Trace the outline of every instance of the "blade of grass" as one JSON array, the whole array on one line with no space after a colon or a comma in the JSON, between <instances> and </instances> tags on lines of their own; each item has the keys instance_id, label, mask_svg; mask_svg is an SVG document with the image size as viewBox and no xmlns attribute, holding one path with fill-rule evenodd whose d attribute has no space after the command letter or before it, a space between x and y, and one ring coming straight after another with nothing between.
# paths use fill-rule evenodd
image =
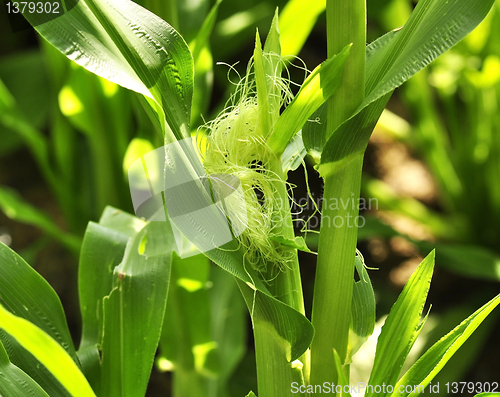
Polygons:
<instances>
[{"instance_id":1,"label":"blade of grass","mask_svg":"<svg viewBox=\"0 0 500 397\"><path fill-rule=\"evenodd\" d=\"M434 266L434 251L432 251L421 263L409 279L389 314L385 322L378 339L373 368L368 383L374 385L392 385L396 384L401 370L408 354L422 328L423 324L421 317L429 288ZM367 393L367 397L388 395L373 392Z\"/></svg>"},{"instance_id":2,"label":"blade of grass","mask_svg":"<svg viewBox=\"0 0 500 397\"><path fill-rule=\"evenodd\" d=\"M400 385L418 385L427 386L434 377L477 328L484 320L500 303L500 294L494 298L479 309L459 325L430 348L425 353L406 373L398 382L394 388L397 392ZM409 396L418 395L415 393L403 393L395 392L391 396Z\"/></svg>"}]
</instances>

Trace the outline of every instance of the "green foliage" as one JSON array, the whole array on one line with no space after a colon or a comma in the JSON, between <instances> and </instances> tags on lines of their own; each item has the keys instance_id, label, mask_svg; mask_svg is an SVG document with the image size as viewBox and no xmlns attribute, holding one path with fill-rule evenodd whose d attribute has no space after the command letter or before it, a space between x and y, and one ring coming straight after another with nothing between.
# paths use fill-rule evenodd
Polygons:
<instances>
[{"instance_id":1,"label":"green foliage","mask_svg":"<svg viewBox=\"0 0 500 397\"><path fill-rule=\"evenodd\" d=\"M378 341L374 364L369 383L374 385L389 384L395 384L408 354L423 326L425 319L421 321L422 312L429 288L434 264L434 252L430 253L422 262L409 279L398 299L392 308L382 330Z\"/></svg>"}]
</instances>

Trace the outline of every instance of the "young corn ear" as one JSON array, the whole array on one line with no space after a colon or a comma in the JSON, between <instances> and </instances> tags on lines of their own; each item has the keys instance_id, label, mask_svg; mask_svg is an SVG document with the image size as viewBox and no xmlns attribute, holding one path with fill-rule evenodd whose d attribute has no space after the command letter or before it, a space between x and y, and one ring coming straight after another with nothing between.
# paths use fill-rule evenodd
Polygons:
<instances>
[{"instance_id":1,"label":"young corn ear","mask_svg":"<svg viewBox=\"0 0 500 397\"><path fill-rule=\"evenodd\" d=\"M289 85L289 81L281 77L282 61L278 52L263 52L257 32L256 46L253 59L249 63L246 75L238 84L230 105L214 120L204 126L207 136L201 149L204 166L208 175L229 174L238 177L244 192L246 210L247 228L238 238L246 252L246 260L257 270L266 274L268 263L273 263L283 270L292 259L290 250L283 250L281 245L272 239L276 236L274 224L281 221L277 217L283 204L275 185L283 182L278 175L270 170L269 163L275 155L267 146L266 139L270 132L273 124L278 118L281 107L289 103L293 98ZM239 208L231 208L232 212L237 212Z\"/></svg>"}]
</instances>

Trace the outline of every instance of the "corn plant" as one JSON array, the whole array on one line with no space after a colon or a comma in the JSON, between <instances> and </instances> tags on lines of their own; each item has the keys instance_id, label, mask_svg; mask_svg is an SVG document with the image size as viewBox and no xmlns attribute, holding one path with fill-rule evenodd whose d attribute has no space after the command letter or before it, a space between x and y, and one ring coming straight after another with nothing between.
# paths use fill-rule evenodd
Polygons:
<instances>
[{"instance_id":1,"label":"corn plant","mask_svg":"<svg viewBox=\"0 0 500 397\"><path fill-rule=\"evenodd\" d=\"M366 47L366 12L364 0L329 1L317 8L293 0L282 19L276 15L263 45L257 32L253 58L227 109L193 136L190 125L194 84L193 63L205 43L198 43L191 51L179 33L164 20L129 0L81 0L62 16L48 20L43 14L23 13L40 35L70 59L103 78L136 92L156 131L163 137L165 146L154 151L161 154L158 169L173 177L179 172L196 181L173 190L168 178L147 176L151 196L160 202L144 220L108 207L98 224L89 223L80 253L79 288L83 328L78 350L71 340L58 299L48 285L12 250L0 245L2 306L0 310L2 395L144 396L158 343L166 365L174 366L174 396L224 395L214 377L227 376L224 359L232 356L224 348L225 332L212 339L201 314L197 319L192 304L206 298L201 287L206 282L207 258L235 279L252 319L257 369L258 395L266 397L325 392L349 396L349 363L359 347L373 331L375 320L375 297L361 254L356 253L357 230L346 221L358 218L358 205L329 206L333 199L347 203L359 197L363 154L372 131L393 90L469 33L489 13L493 0L420 0L403 28L391 31ZM499 294L438 341L401 376L401 369L424 323L423 312L434 265L433 250L413 273L391 311L381 332L366 395L408 396L420 393L500 301ZM307 152L314 158L325 185L311 321L306 317L297 250L310 251L302 237L294 234L287 181L288 174L299 166ZM326 7L328 59L311 72L294 98L282 74L290 47L283 45L302 35L289 28L280 34L280 20L289 27L302 17L313 20ZM230 239L221 244L215 243L221 230L230 230ZM190 335L175 334L187 321ZM150 153L137 153L141 164L148 162ZM204 206L209 209L200 218L192 214ZM236 201L220 199L239 191ZM182 258L197 249L204 255Z\"/></svg>"}]
</instances>

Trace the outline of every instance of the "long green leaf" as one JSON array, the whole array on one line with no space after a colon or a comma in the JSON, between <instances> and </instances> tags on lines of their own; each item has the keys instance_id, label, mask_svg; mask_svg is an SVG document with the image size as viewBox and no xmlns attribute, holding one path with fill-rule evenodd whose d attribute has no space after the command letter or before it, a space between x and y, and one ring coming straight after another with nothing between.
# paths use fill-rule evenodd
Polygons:
<instances>
[{"instance_id":1,"label":"long green leaf","mask_svg":"<svg viewBox=\"0 0 500 397\"><path fill-rule=\"evenodd\" d=\"M82 333L81 342L77 353L84 373L96 392L100 388L100 375L101 371L99 347L102 340L103 326L103 299L110 294L113 287L113 270L122 260L129 239L134 237L147 223L116 208L107 207L103 213L98 224L90 222L87 228L82 246L80 258L78 279L79 287L80 308L82 315Z\"/></svg>"},{"instance_id":2,"label":"long green leaf","mask_svg":"<svg viewBox=\"0 0 500 397\"><path fill-rule=\"evenodd\" d=\"M35 381L19 368L10 362L9 358L2 343L0 341L0 395L7 396L13 396L50 397Z\"/></svg>"},{"instance_id":3,"label":"long green leaf","mask_svg":"<svg viewBox=\"0 0 500 397\"><path fill-rule=\"evenodd\" d=\"M172 254L174 239L167 222L151 222L136 234L127 246L122 262L113 270L113 290L104 300L104 326L102 348L101 393L107 396L140 395L145 394L160 335L166 304Z\"/></svg>"},{"instance_id":4,"label":"long green leaf","mask_svg":"<svg viewBox=\"0 0 500 397\"><path fill-rule=\"evenodd\" d=\"M124 252L130 236L124 229L117 224L114 229L90 222L87 228L82 246L79 267L79 293L83 327L80 349L88 345L95 345L100 341L102 330L102 299L112 291L112 277L114 268L122 261ZM121 211L108 207L104 213L116 212L115 222L121 222L131 218L135 223L137 233L146 223Z\"/></svg>"},{"instance_id":5,"label":"long green leaf","mask_svg":"<svg viewBox=\"0 0 500 397\"><path fill-rule=\"evenodd\" d=\"M421 263L411 276L389 314L382 329L377 345L374 363L369 382L372 385L395 385L406 358L422 327L421 316L429 288L434 265L434 251L432 251ZM367 397L387 395L389 393L381 394L367 393Z\"/></svg>"},{"instance_id":6,"label":"long green leaf","mask_svg":"<svg viewBox=\"0 0 500 397\"><path fill-rule=\"evenodd\" d=\"M79 0L71 10L56 18L49 21L44 21L45 15L25 12L24 16L44 38L69 58L94 73L124 87L140 93L158 104L163 110L165 119L177 140L190 135L189 125L193 85L193 60L187 45L179 34L168 24L160 18L130 0Z\"/></svg>"},{"instance_id":7,"label":"long green leaf","mask_svg":"<svg viewBox=\"0 0 500 397\"><path fill-rule=\"evenodd\" d=\"M82 335L78 353L82 368L87 378L95 390L99 390L100 376L100 359L98 347L102 339L103 325L103 300L112 290L112 276L114 268L121 262L129 236L98 224L90 222L85 233L81 251L78 276L80 307L82 318Z\"/></svg>"},{"instance_id":8,"label":"long green leaf","mask_svg":"<svg viewBox=\"0 0 500 397\"><path fill-rule=\"evenodd\" d=\"M418 385L427 386L429 383L455 353L467 340L470 336L483 321L500 302L500 294L483 306L435 344L413 365L399 381L394 389L395 391L391 396L397 397L418 395L415 393L399 393L399 385Z\"/></svg>"},{"instance_id":9,"label":"long green leaf","mask_svg":"<svg viewBox=\"0 0 500 397\"><path fill-rule=\"evenodd\" d=\"M334 359L337 373L339 377L339 379L338 386L342 386L343 393L342 391L341 396L351 397L351 393L347 392L350 388L348 381L345 375L345 370L343 367L340 356L339 355L336 350L333 351L334 355ZM339 392L337 395L340 394Z\"/></svg>"},{"instance_id":10,"label":"long green leaf","mask_svg":"<svg viewBox=\"0 0 500 397\"><path fill-rule=\"evenodd\" d=\"M229 397L232 395L228 390L228 381L243 357L247 347L247 313L245 304L237 285L234 281L234 277L217 266L213 266L210 270L210 280L212 283L210 290L212 323L213 337L218 345L218 349L221 365L219 376L212 382L217 383L217 387L212 387L215 391L213 396Z\"/></svg>"},{"instance_id":11,"label":"long green leaf","mask_svg":"<svg viewBox=\"0 0 500 397\"><path fill-rule=\"evenodd\" d=\"M376 319L376 312L375 297L372 285L362 257L358 254L355 259L355 267L359 280L354 282L351 309L351 319L348 352L348 363L352 356L374 331Z\"/></svg>"},{"instance_id":12,"label":"long green leaf","mask_svg":"<svg viewBox=\"0 0 500 397\"><path fill-rule=\"evenodd\" d=\"M314 334L314 329L306 317L279 301L261 292L250 287L238 279L237 281L251 315L254 332L257 367L257 376L260 391L270 397L277 397L283 395L283 387L289 387L293 381L303 385L302 369L294 365L293 361L298 359L308 347ZM267 362L260 357L272 357L272 362Z\"/></svg>"},{"instance_id":13,"label":"long green leaf","mask_svg":"<svg viewBox=\"0 0 500 397\"><path fill-rule=\"evenodd\" d=\"M45 280L16 253L6 246L0 243L0 301L15 314L24 318L39 327L60 343L77 362L76 355L66 321L62 306L55 292ZM64 396L67 394L59 382L27 351L10 335L0 330L0 338L9 354L11 361L36 381L47 393Z\"/></svg>"},{"instance_id":14,"label":"long green leaf","mask_svg":"<svg viewBox=\"0 0 500 397\"><path fill-rule=\"evenodd\" d=\"M274 125L272 133L269 137L267 142L269 146L275 153L280 154L284 151L290 140L302 127L308 119L335 91L339 86L342 74L343 65L349 54L350 48L349 44L340 53L324 62L315 69L302 85L297 95L291 103L290 103Z\"/></svg>"},{"instance_id":15,"label":"long green leaf","mask_svg":"<svg viewBox=\"0 0 500 397\"><path fill-rule=\"evenodd\" d=\"M0 305L0 327L15 338L23 348L27 350L49 370L54 376L70 393L73 397L95 397L95 394L75 362L62 346L45 332L32 323L23 318L15 316Z\"/></svg>"},{"instance_id":16,"label":"long green leaf","mask_svg":"<svg viewBox=\"0 0 500 397\"><path fill-rule=\"evenodd\" d=\"M362 110L354 117L349 119L338 128L330 139L326 142L321 155L321 163L317 170L324 176L344 166L355 158L363 155L369 139L378 119L389 99L390 95L389 93L369 105ZM326 120L321 121L326 123Z\"/></svg>"},{"instance_id":17,"label":"long green leaf","mask_svg":"<svg viewBox=\"0 0 500 397\"><path fill-rule=\"evenodd\" d=\"M56 293L44 279L16 253L4 244L0 242L0 300L12 313L29 321L43 330L61 345L76 362L76 355L61 303Z\"/></svg>"},{"instance_id":18,"label":"long green leaf","mask_svg":"<svg viewBox=\"0 0 500 397\"><path fill-rule=\"evenodd\" d=\"M18 367L42 387L45 392L51 396L54 395L64 397L70 397L70 394L61 384L47 368L43 365L11 335L0 328L0 340L3 344L11 362Z\"/></svg>"},{"instance_id":19,"label":"long green leaf","mask_svg":"<svg viewBox=\"0 0 500 397\"><path fill-rule=\"evenodd\" d=\"M366 82L366 97L361 107L362 108L398 87L412 76L462 39L478 25L486 17L495 0L421 0L417 5L403 28L388 33L369 45L367 49Z\"/></svg>"},{"instance_id":20,"label":"long green leaf","mask_svg":"<svg viewBox=\"0 0 500 397\"><path fill-rule=\"evenodd\" d=\"M486 15L493 4L495 0L437 0L421 0L402 29L390 32L376 40L367 47L366 58L365 98L352 117L342 124L336 132L323 130L315 133L324 134L325 137L310 136L308 132L304 134L304 143L308 150L327 151L321 158L322 165L335 161L338 165L363 151L372 132L365 127L359 134L354 126L374 126L381 113L378 103L381 107L385 97L387 102L390 93L444 52L453 46L477 26ZM329 167L323 167L322 173L330 171ZM326 126L326 120L321 119L321 124ZM324 150L322 142L326 142Z\"/></svg>"}]
</instances>

